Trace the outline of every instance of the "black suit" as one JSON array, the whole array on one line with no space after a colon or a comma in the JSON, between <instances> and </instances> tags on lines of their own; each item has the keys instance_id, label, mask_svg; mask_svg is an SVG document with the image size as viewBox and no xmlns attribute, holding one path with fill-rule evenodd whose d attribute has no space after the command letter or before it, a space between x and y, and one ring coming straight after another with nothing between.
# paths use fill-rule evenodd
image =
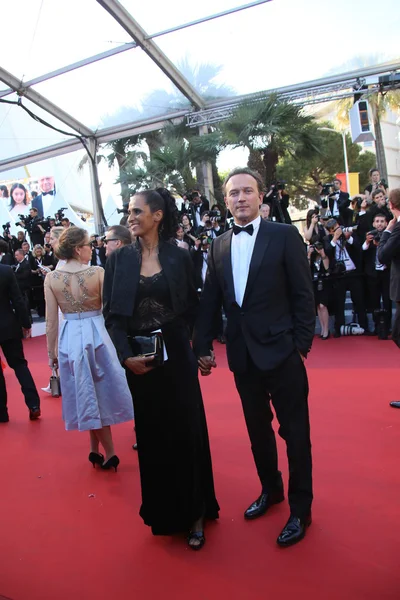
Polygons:
<instances>
[{"instance_id":1,"label":"black suit","mask_svg":"<svg viewBox=\"0 0 400 600\"><path fill-rule=\"evenodd\" d=\"M345 324L345 307L346 291L349 290L355 311L358 316L359 325L365 330L368 331L368 325L364 295L364 290L362 274L362 254L361 245L356 235L352 236L353 242L352 244L343 237L336 243L338 247L346 250L350 258L356 267L355 270L348 270L342 275L335 275L335 267L337 262L336 253L336 248L331 243L333 236L329 235L324 238L324 244L325 252L330 261L330 268L333 275L332 280L335 303L335 331L339 335L341 326ZM340 252L341 260L345 260L345 254Z\"/></svg>"},{"instance_id":2,"label":"black suit","mask_svg":"<svg viewBox=\"0 0 400 600\"><path fill-rule=\"evenodd\" d=\"M385 320L387 331L391 329L392 311L392 303L390 297L390 262L384 270L376 268L377 258L377 247L372 241L365 251L363 247L363 267L366 278L366 282L369 302L369 306L373 314L375 325L376 328L379 318L377 312L381 307L381 297L384 311L386 311Z\"/></svg>"},{"instance_id":3,"label":"black suit","mask_svg":"<svg viewBox=\"0 0 400 600\"><path fill-rule=\"evenodd\" d=\"M103 267L104 269L106 262L107 258L106 257L106 250L105 246L104 246L97 248L93 248L92 252L91 265L92 266L99 266ZM98 264L97 260L97 256L99 256L100 260L100 265Z\"/></svg>"},{"instance_id":4,"label":"black suit","mask_svg":"<svg viewBox=\"0 0 400 600\"><path fill-rule=\"evenodd\" d=\"M392 332L392 339L400 348L400 223L398 222L393 229L392 233L386 232L383 233L378 248L378 260L384 264L390 261L391 263L391 271L390 294L392 300L396 302L397 308L395 320Z\"/></svg>"},{"instance_id":5,"label":"black suit","mask_svg":"<svg viewBox=\"0 0 400 600\"><path fill-rule=\"evenodd\" d=\"M286 441L290 468L289 501L293 514L303 518L309 513L312 499L311 452L307 399L308 391L307 375L299 353L306 356L311 347L315 325L314 299L310 271L302 239L294 227L261 220L251 260L242 307L236 303L231 254L232 230L214 240L209 256L208 271L193 339L194 349L198 357L209 355L212 347L213 317L223 303L227 319L226 337L229 368L234 372L236 386L240 395L258 474L264 491L276 491L282 487L281 475L278 469L275 435L271 426L272 412L268 401L270 396L280 423L280 434ZM243 232L237 235L249 235Z\"/></svg>"},{"instance_id":6,"label":"black suit","mask_svg":"<svg viewBox=\"0 0 400 600\"><path fill-rule=\"evenodd\" d=\"M44 215L43 204L43 191L42 194L38 195L37 197L33 199L31 204L33 208L37 208L38 212L38 217L41 219L51 215ZM52 194L50 195L55 196L54 190ZM44 195L48 196L48 193L44 194Z\"/></svg>"},{"instance_id":7,"label":"black suit","mask_svg":"<svg viewBox=\"0 0 400 600\"><path fill-rule=\"evenodd\" d=\"M40 406L40 400L33 380L23 353L21 326L29 330L31 326L29 314L18 286L16 278L11 268L0 264L0 345L9 366L14 370L20 384L28 408L35 408ZM0 367L0 417L7 416L7 395L5 381L2 369Z\"/></svg>"},{"instance_id":8,"label":"black suit","mask_svg":"<svg viewBox=\"0 0 400 600\"><path fill-rule=\"evenodd\" d=\"M0 264L9 266L14 265L15 262L14 259L13 255L10 253L5 253L1 258L0 260Z\"/></svg>"},{"instance_id":9,"label":"black suit","mask_svg":"<svg viewBox=\"0 0 400 600\"><path fill-rule=\"evenodd\" d=\"M334 204L336 199L339 215L335 216L341 225L346 225L346 217L348 220L348 215L346 214L346 210L350 205L350 197L348 193L340 191L338 197L337 194L331 194L326 201L326 199L321 201L321 206L326 209L329 208L331 215L334 216Z\"/></svg>"}]
</instances>

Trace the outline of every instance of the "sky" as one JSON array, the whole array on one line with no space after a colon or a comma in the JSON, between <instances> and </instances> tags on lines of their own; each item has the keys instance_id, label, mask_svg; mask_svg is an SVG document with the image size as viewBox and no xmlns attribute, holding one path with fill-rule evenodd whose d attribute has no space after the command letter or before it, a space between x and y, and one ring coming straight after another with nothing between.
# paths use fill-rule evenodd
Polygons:
<instances>
[{"instance_id":1,"label":"sky","mask_svg":"<svg viewBox=\"0 0 400 600\"><path fill-rule=\"evenodd\" d=\"M212 83L230 87L238 95L310 80L357 67L399 58L400 11L397 0L380 0L379 7L370 0L273 0L259 6L177 32L158 37L155 41L173 63L178 64L185 60L195 69L198 64L215 64L217 76ZM14 0L2 3L2 31L0 43L0 66L24 81L132 40L129 36L95 0ZM164 113L178 104L183 99L161 70L138 48L36 85L35 89L86 125L94 129L115 123ZM247 0L203 0L199 2L122 0L122 4L149 34L239 5ZM0 159L57 142L66 137L49 131L45 132L18 108L0 105ZM155 90L162 90L157 96L148 97ZM25 101L37 113L38 108ZM17 130L18 143L13 139ZM0 91L6 87L0 81Z\"/></svg>"}]
</instances>

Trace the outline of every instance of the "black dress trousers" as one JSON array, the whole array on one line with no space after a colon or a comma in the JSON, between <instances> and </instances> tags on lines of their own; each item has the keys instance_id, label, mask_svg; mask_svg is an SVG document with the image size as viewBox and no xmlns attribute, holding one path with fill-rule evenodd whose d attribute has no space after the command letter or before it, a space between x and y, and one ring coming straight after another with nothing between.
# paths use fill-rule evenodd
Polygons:
<instances>
[{"instance_id":1,"label":"black dress trousers","mask_svg":"<svg viewBox=\"0 0 400 600\"><path fill-rule=\"evenodd\" d=\"M308 400L308 378L302 359L296 349L278 368L264 372L257 368L249 356L247 373L235 374L235 383L241 399L245 418L257 470L264 492L272 492L280 490L282 485L281 475L278 469L277 449L275 436L272 426L273 415L270 405L271 399L279 424L279 435L286 441L289 466L289 485L288 496L291 513L300 518L306 518L310 512L313 497L312 486L312 466Z\"/></svg>"},{"instance_id":2,"label":"black dress trousers","mask_svg":"<svg viewBox=\"0 0 400 600\"><path fill-rule=\"evenodd\" d=\"M1 347L9 367L13 369L18 380L28 408L40 408L40 399L33 379L23 352L22 340L17 338L6 340L0 342ZM7 409L7 394L4 375L0 367L0 413L6 413Z\"/></svg>"}]
</instances>

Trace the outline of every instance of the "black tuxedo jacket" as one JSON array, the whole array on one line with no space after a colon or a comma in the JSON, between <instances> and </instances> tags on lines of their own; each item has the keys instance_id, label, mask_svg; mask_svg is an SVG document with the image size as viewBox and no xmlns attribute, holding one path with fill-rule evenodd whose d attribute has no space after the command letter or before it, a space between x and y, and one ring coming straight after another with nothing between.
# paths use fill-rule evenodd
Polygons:
<instances>
[{"instance_id":1,"label":"black tuxedo jacket","mask_svg":"<svg viewBox=\"0 0 400 600\"><path fill-rule=\"evenodd\" d=\"M1 257L0 262L0 264L9 266L14 265L15 262L14 259L13 255L10 253L6 253Z\"/></svg>"},{"instance_id":2,"label":"black tuxedo jacket","mask_svg":"<svg viewBox=\"0 0 400 600\"><path fill-rule=\"evenodd\" d=\"M362 271L362 251L360 242L356 235L352 235L353 243L351 244L346 240L343 244L343 246L347 251L357 270L351 272L360 274ZM336 263L336 248L332 246L330 242L331 242L334 236L330 234L324 238L324 246L325 252L328 257L330 261L330 269L332 270ZM342 241L340 240L339 244L342 244Z\"/></svg>"},{"instance_id":3,"label":"black tuxedo jacket","mask_svg":"<svg viewBox=\"0 0 400 600\"><path fill-rule=\"evenodd\" d=\"M208 270L193 338L193 346L197 356L208 356L212 347L214 316L223 304L227 318L226 338L229 368L236 373L247 372L247 352L260 370L269 370L278 367L296 348L305 357L310 350L315 330L315 309L311 276L303 241L295 227L261 220L251 260L245 293L242 306L236 303L231 258L232 229L213 241L208 257Z\"/></svg>"},{"instance_id":4,"label":"black tuxedo jacket","mask_svg":"<svg viewBox=\"0 0 400 600\"><path fill-rule=\"evenodd\" d=\"M8 266L0 264L0 342L15 338L22 338L22 333L21 326L30 330L31 326L29 315L25 303L18 286L17 281L12 269Z\"/></svg>"},{"instance_id":5,"label":"black tuxedo jacket","mask_svg":"<svg viewBox=\"0 0 400 600\"><path fill-rule=\"evenodd\" d=\"M200 217L207 211L209 210L209 203L207 202L203 202L203 201L198 205L197 205L191 202L186 213L189 217L191 219L192 225L195 230L198 228L196 217L196 210L199 206L200 208Z\"/></svg>"},{"instance_id":6,"label":"black tuxedo jacket","mask_svg":"<svg viewBox=\"0 0 400 600\"><path fill-rule=\"evenodd\" d=\"M376 267L377 246L371 241L367 250L363 250L362 256L363 260L363 268L364 272L368 277L372 277L376 278L380 271L376 270L375 265ZM390 268L390 262L382 264L386 264L387 268Z\"/></svg>"},{"instance_id":7,"label":"black tuxedo jacket","mask_svg":"<svg viewBox=\"0 0 400 600\"><path fill-rule=\"evenodd\" d=\"M41 194L32 200L32 208L37 208L38 210L38 217L41 219L51 215L44 215L43 209L43 205L42 194ZM52 196L54 195L53 193Z\"/></svg>"},{"instance_id":8,"label":"black tuxedo jacket","mask_svg":"<svg viewBox=\"0 0 400 600\"><path fill-rule=\"evenodd\" d=\"M24 258L21 263L17 263L15 273L19 288L21 292L25 292L26 290L30 289L31 285L32 274L32 270L30 262Z\"/></svg>"},{"instance_id":9,"label":"black tuxedo jacket","mask_svg":"<svg viewBox=\"0 0 400 600\"><path fill-rule=\"evenodd\" d=\"M387 232L383 232L378 248L378 258L381 263L386 264L391 261L391 276L390 295L392 300L396 302L400 302L400 223L398 222L391 233Z\"/></svg>"},{"instance_id":10,"label":"black tuxedo jacket","mask_svg":"<svg viewBox=\"0 0 400 600\"><path fill-rule=\"evenodd\" d=\"M127 339L128 319L133 315L138 287L140 279L141 255L136 245L129 245L119 249L111 254L106 264L103 291L103 312L106 326L119 355L121 362L132 356L132 351ZM188 251L179 247L172 243L162 242L159 246L159 261L169 286L173 312L178 317L182 317L192 329L198 305L198 297L194 282L193 264Z\"/></svg>"},{"instance_id":11,"label":"black tuxedo jacket","mask_svg":"<svg viewBox=\"0 0 400 600\"><path fill-rule=\"evenodd\" d=\"M340 191L337 203L338 208L340 216L344 217L343 224L346 218L345 213L346 209L350 206L350 197L348 193ZM334 203L335 199L334 195L328 197L328 200L322 200L321 203L322 208L328 208L328 205L331 213L333 216Z\"/></svg>"},{"instance_id":12,"label":"black tuxedo jacket","mask_svg":"<svg viewBox=\"0 0 400 600\"><path fill-rule=\"evenodd\" d=\"M100 267L101 265L104 269L106 262L107 258L106 257L106 248L103 246L98 249L99 251L99 255L101 263ZM99 266L97 263L97 258L96 249L93 249L92 251L91 266Z\"/></svg>"}]
</instances>

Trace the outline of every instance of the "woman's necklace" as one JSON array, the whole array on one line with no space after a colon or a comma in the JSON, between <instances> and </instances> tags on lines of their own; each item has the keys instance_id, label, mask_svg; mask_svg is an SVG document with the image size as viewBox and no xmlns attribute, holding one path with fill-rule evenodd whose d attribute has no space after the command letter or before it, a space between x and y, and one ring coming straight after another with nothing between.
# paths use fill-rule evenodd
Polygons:
<instances>
[{"instance_id":1,"label":"woman's necklace","mask_svg":"<svg viewBox=\"0 0 400 600\"><path fill-rule=\"evenodd\" d=\"M146 249L148 252L148 256L150 257L153 252L153 251L158 249L159 245L158 243L155 245L154 246L148 245L143 242L142 243L142 247ZM158 252L155 252L155 254L158 254Z\"/></svg>"}]
</instances>

